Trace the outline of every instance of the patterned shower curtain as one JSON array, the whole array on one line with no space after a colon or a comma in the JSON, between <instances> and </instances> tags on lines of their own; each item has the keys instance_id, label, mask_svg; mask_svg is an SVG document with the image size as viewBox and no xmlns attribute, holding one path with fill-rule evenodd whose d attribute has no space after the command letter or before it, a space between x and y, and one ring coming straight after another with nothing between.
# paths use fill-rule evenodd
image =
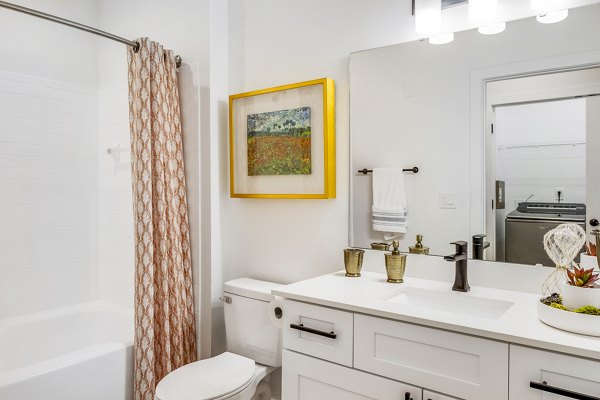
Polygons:
<instances>
[{"instance_id":1,"label":"patterned shower curtain","mask_svg":"<svg viewBox=\"0 0 600 400\"><path fill-rule=\"evenodd\" d=\"M184 169L182 135L176 65L173 52L156 43L145 38L139 39L140 47L136 53L130 48L128 52L130 130L131 139L135 251L135 291L134 386L135 400L153 400L156 385L170 371L196 360L196 350L188 215Z\"/></svg>"}]
</instances>

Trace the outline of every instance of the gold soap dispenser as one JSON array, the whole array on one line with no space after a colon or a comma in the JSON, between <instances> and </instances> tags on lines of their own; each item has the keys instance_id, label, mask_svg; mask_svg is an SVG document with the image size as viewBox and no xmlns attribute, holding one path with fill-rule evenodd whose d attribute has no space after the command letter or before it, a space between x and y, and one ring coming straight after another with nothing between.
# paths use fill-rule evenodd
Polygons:
<instances>
[{"instance_id":1,"label":"gold soap dispenser","mask_svg":"<svg viewBox=\"0 0 600 400\"><path fill-rule=\"evenodd\" d=\"M406 263L406 255L400 253L399 248L399 242L396 240L392 241L393 251L385 254L385 260L387 276L387 282L394 283L403 283L403 276L405 271Z\"/></svg>"},{"instance_id":2,"label":"gold soap dispenser","mask_svg":"<svg viewBox=\"0 0 600 400\"><path fill-rule=\"evenodd\" d=\"M427 247L422 244L423 236L419 234L417 235L416 236L416 243L414 246L410 246L409 249L409 253L414 254L423 254L428 255L429 253L429 247Z\"/></svg>"}]
</instances>

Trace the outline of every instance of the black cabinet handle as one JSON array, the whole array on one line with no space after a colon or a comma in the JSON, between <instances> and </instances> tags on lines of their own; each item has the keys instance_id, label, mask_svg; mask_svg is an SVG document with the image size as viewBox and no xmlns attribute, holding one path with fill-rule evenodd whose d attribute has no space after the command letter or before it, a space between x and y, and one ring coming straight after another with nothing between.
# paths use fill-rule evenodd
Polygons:
<instances>
[{"instance_id":1,"label":"black cabinet handle","mask_svg":"<svg viewBox=\"0 0 600 400\"><path fill-rule=\"evenodd\" d=\"M405 394L404 399L407 400L413 400L412 396L411 398L411 393L409 392L405 392Z\"/></svg>"},{"instance_id":2,"label":"black cabinet handle","mask_svg":"<svg viewBox=\"0 0 600 400\"><path fill-rule=\"evenodd\" d=\"M307 327L306 327L302 324L290 324L290 328L309 333L325 337L332 339L336 339L337 338L337 334L335 334L332 330L331 332L327 332Z\"/></svg>"},{"instance_id":3,"label":"black cabinet handle","mask_svg":"<svg viewBox=\"0 0 600 400\"><path fill-rule=\"evenodd\" d=\"M555 394L569 398L581 400L600 400L600 397L596 397L576 392L561 388L548 385L546 381L544 381L541 383L530 381L530 387L538 390Z\"/></svg>"}]
</instances>

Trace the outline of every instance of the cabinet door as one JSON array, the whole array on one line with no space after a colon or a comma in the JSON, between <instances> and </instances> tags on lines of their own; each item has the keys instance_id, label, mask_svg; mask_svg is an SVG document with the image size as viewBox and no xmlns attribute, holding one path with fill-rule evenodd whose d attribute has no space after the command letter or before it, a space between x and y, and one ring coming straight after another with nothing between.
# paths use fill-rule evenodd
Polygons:
<instances>
[{"instance_id":1,"label":"cabinet door","mask_svg":"<svg viewBox=\"0 0 600 400\"><path fill-rule=\"evenodd\" d=\"M459 400L459 399L452 397L429 391L424 389L423 394L423 400Z\"/></svg>"},{"instance_id":2,"label":"cabinet door","mask_svg":"<svg viewBox=\"0 0 600 400\"><path fill-rule=\"evenodd\" d=\"M332 400L422 400L422 390L412 386L321 360L287 350L283 350L282 400L319 400L323 399Z\"/></svg>"},{"instance_id":3,"label":"cabinet door","mask_svg":"<svg viewBox=\"0 0 600 400\"><path fill-rule=\"evenodd\" d=\"M509 391L511 400L566 400L570 398L589 399L600 399L600 362L546 351L511 345L510 350L510 387ZM588 397L574 397L565 395L566 391L576 392ZM562 393L553 394L548 391L555 389Z\"/></svg>"},{"instance_id":4,"label":"cabinet door","mask_svg":"<svg viewBox=\"0 0 600 400\"><path fill-rule=\"evenodd\" d=\"M468 400L508 400L508 344L494 341L396 321L356 314L354 336L354 367L369 372L389 378L409 382L420 387Z\"/></svg>"}]
</instances>

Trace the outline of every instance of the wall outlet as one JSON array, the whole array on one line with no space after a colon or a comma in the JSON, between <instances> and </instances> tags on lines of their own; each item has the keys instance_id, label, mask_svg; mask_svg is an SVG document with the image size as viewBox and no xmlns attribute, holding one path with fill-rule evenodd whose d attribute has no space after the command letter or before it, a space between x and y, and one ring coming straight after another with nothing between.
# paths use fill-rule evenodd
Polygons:
<instances>
[{"instance_id":1,"label":"wall outlet","mask_svg":"<svg viewBox=\"0 0 600 400\"><path fill-rule=\"evenodd\" d=\"M439 193L439 203L440 209L456 209L457 198L457 194L454 192L446 192L442 193Z\"/></svg>"}]
</instances>

